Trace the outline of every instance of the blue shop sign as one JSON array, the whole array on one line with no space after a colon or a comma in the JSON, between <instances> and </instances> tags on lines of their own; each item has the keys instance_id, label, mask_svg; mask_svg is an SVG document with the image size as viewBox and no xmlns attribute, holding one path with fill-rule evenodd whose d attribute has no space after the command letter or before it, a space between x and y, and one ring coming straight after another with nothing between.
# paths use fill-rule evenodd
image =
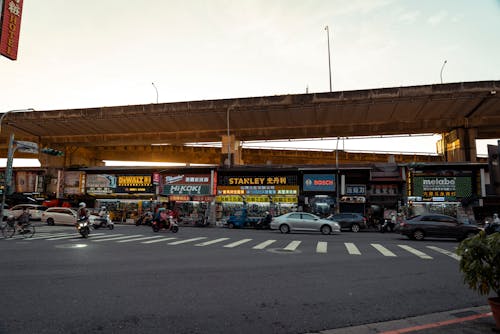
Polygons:
<instances>
[{"instance_id":1,"label":"blue shop sign","mask_svg":"<svg viewBox=\"0 0 500 334\"><path fill-rule=\"evenodd\" d=\"M304 174L303 179L303 191L327 191L332 192L336 191L336 178L335 174Z\"/></svg>"}]
</instances>

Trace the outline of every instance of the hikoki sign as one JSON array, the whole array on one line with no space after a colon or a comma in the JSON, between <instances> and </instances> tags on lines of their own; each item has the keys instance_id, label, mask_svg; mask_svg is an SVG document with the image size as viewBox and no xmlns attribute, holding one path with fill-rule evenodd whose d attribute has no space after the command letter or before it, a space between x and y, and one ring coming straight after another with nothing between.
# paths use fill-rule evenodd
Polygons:
<instances>
[{"instance_id":1,"label":"hikoki sign","mask_svg":"<svg viewBox=\"0 0 500 334\"><path fill-rule=\"evenodd\" d=\"M19 40L22 14L23 0L0 0L0 7L2 11L0 17L0 54L12 60L16 60L17 58Z\"/></svg>"}]
</instances>

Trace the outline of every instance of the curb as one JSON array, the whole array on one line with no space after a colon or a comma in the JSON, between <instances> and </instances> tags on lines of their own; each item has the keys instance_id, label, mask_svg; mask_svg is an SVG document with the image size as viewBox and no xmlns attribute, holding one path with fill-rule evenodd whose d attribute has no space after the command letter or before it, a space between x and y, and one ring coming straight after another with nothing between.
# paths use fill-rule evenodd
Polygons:
<instances>
[{"instance_id":1,"label":"curb","mask_svg":"<svg viewBox=\"0 0 500 334\"><path fill-rule=\"evenodd\" d=\"M465 322L483 318L491 317L491 311L489 305L474 307L429 314L397 320L362 325L356 326L333 329L310 333L308 334L372 334L376 333L383 334L392 334L409 333L429 329L435 329L443 326Z\"/></svg>"}]
</instances>

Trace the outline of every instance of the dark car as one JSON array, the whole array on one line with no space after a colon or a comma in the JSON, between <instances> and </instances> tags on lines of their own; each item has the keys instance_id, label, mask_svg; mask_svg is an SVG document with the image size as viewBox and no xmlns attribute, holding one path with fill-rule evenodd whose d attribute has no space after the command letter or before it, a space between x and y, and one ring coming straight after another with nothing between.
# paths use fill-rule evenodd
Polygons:
<instances>
[{"instance_id":1,"label":"dark car","mask_svg":"<svg viewBox=\"0 0 500 334\"><path fill-rule=\"evenodd\" d=\"M411 239L422 240L427 237L434 238L453 238L460 240L470 237L478 233L481 229L476 225L459 222L456 218L450 216L439 214L423 214L411 218L403 222L399 226L399 232Z\"/></svg>"},{"instance_id":2,"label":"dark car","mask_svg":"<svg viewBox=\"0 0 500 334\"><path fill-rule=\"evenodd\" d=\"M354 232L359 232L360 229L364 229L367 225L366 222L366 218L362 214L358 213L341 213L337 214L331 215L326 219L332 220L338 222L342 229L348 229Z\"/></svg>"}]
</instances>

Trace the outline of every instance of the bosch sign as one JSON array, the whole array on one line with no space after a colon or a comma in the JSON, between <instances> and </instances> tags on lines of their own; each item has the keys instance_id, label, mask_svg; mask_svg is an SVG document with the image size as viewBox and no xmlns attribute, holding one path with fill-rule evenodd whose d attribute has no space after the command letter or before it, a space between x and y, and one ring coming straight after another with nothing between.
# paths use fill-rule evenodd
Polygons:
<instances>
[{"instance_id":1,"label":"bosch sign","mask_svg":"<svg viewBox=\"0 0 500 334\"><path fill-rule=\"evenodd\" d=\"M304 174L303 183L303 191L323 191L332 192L336 191L336 178L334 174Z\"/></svg>"}]
</instances>

